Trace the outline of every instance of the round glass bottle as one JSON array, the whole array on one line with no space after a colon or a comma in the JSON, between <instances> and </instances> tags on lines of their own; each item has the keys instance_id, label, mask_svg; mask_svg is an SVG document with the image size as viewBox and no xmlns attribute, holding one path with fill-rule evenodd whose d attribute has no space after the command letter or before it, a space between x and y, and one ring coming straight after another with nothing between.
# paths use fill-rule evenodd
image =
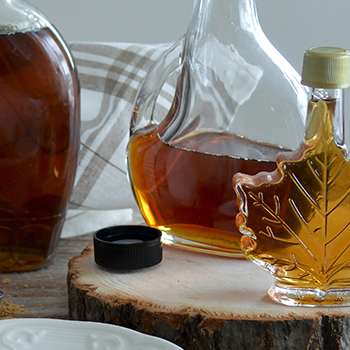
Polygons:
<instances>
[{"instance_id":1,"label":"round glass bottle","mask_svg":"<svg viewBox=\"0 0 350 350\"><path fill-rule=\"evenodd\" d=\"M167 52L154 66L148 74L137 98L131 123L131 136L127 151L129 177L140 210L147 223L163 230L163 242L195 250L237 257L243 257L240 247L240 234L235 226L236 198L232 186L232 176L239 171L251 174L275 169L275 155L283 149L295 149L303 138L306 93L300 82L299 75L268 41L259 24L254 0L197 0L186 35ZM174 99L167 115L157 121L153 113L158 94L163 84L172 74L178 74Z\"/></svg>"},{"instance_id":2,"label":"round glass bottle","mask_svg":"<svg viewBox=\"0 0 350 350\"><path fill-rule=\"evenodd\" d=\"M36 269L46 265L57 246L63 224L67 206L74 182L79 144L80 102L78 79L72 57L66 45L56 30L44 16L24 2L17 0L0 0L0 124L0 271L16 271Z\"/></svg>"}]
</instances>

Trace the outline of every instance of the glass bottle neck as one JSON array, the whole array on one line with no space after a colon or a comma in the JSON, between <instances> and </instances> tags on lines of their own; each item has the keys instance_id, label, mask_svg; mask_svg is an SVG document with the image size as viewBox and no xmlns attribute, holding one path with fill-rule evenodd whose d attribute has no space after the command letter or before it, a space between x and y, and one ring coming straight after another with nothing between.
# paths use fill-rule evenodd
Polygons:
<instances>
[{"instance_id":1,"label":"glass bottle neck","mask_svg":"<svg viewBox=\"0 0 350 350\"><path fill-rule=\"evenodd\" d=\"M308 114L306 124L305 141L309 141L316 138L323 137L328 138L326 139L334 138L335 142L340 146L344 146L344 89L328 89L312 88L309 92Z\"/></svg>"},{"instance_id":2,"label":"glass bottle neck","mask_svg":"<svg viewBox=\"0 0 350 350\"><path fill-rule=\"evenodd\" d=\"M190 23L189 30L195 36L203 35L204 36L213 35L223 44L230 44L232 41L232 37L238 31L242 30L252 32L260 29L256 8L255 0L196 0L192 16Z\"/></svg>"}]
</instances>

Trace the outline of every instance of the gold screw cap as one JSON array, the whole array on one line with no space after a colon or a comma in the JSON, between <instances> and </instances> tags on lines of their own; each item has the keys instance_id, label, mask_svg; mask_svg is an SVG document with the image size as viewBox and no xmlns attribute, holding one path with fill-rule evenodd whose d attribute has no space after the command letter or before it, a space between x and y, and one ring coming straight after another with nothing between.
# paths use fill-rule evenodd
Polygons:
<instances>
[{"instance_id":1,"label":"gold screw cap","mask_svg":"<svg viewBox=\"0 0 350 350\"><path fill-rule=\"evenodd\" d=\"M333 47L315 47L307 50L304 55L304 58L302 74L302 84L305 85L316 88L335 89L346 88L350 86L350 52L344 49Z\"/></svg>"}]
</instances>

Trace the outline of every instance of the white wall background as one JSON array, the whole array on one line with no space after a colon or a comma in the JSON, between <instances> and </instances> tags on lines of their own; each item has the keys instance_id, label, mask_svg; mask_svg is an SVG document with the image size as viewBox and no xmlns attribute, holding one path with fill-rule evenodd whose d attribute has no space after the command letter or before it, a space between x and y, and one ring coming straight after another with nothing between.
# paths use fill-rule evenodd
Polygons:
<instances>
[{"instance_id":1,"label":"white wall background","mask_svg":"<svg viewBox=\"0 0 350 350\"><path fill-rule=\"evenodd\" d=\"M56 26L67 41L109 41L150 43L161 42L174 42L186 31L193 5L193 0L57 0L29 0L30 3L42 11ZM312 46L326 45L339 46L350 49L350 0L256 0L260 22L266 34L278 50L287 58L297 71L301 71L303 51Z\"/></svg>"}]
</instances>

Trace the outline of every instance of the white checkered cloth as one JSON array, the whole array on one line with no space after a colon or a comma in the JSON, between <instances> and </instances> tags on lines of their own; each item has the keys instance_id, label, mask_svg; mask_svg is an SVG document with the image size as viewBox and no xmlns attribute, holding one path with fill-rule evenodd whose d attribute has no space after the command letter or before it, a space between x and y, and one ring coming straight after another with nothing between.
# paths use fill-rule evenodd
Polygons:
<instances>
[{"instance_id":1,"label":"white checkered cloth","mask_svg":"<svg viewBox=\"0 0 350 350\"><path fill-rule=\"evenodd\" d=\"M126 224L140 220L140 215L128 181L125 159L125 153L129 135L129 127L135 99L143 79L154 62L169 48L170 44L149 45L116 43L88 43L77 42L69 45L76 62L81 88L81 143L78 167L74 189L71 198L62 237L69 237L93 232L101 228L112 225ZM169 94L168 98L169 106L172 98Z\"/></svg>"}]
</instances>

